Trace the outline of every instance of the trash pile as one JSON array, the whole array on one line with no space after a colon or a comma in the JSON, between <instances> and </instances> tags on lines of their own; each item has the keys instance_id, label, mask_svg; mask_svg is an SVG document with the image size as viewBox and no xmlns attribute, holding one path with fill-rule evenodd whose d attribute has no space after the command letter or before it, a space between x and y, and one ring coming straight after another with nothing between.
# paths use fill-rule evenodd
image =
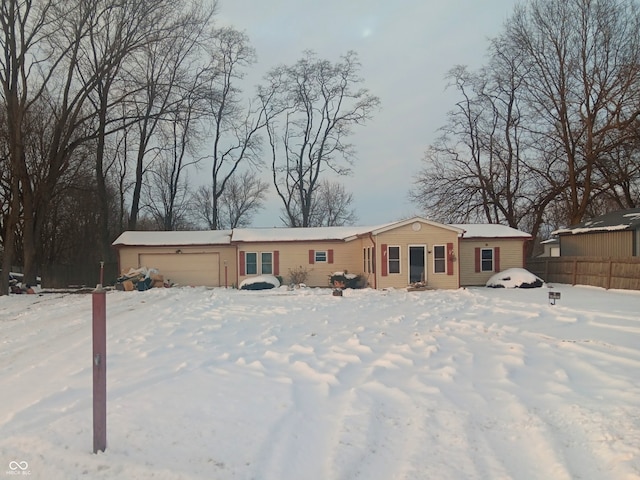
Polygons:
<instances>
[{"instance_id":1,"label":"trash pile","mask_svg":"<svg viewBox=\"0 0 640 480\"><path fill-rule=\"evenodd\" d=\"M137 269L130 269L127 273L123 273L116 281L116 290L133 291L133 290L144 291L153 288L167 288L172 286L172 284L169 280L165 280L158 270L154 268L141 267Z\"/></svg>"},{"instance_id":2,"label":"trash pile","mask_svg":"<svg viewBox=\"0 0 640 480\"><path fill-rule=\"evenodd\" d=\"M30 285L23 282L23 274L10 272L9 275L9 292L16 294L34 294L35 292L34 288Z\"/></svg>"}]
</instances>

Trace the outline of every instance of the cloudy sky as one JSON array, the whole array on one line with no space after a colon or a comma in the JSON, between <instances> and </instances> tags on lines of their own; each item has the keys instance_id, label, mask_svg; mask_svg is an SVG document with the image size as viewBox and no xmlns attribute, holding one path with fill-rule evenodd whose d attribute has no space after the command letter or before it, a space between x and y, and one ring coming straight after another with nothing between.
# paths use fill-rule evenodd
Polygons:
<instances>
[{"instance_id":1,"label":"cloudy sky","mask_svg":"<svg viewBox=\"0 0 640 480\"><path fill-rule=\"evenodd\" d=\"M367 225L383 223L421 213L406 199L427 146L434 140L456 100L454 92L446 89L445 73L455 65L467 65L474 69L484 64L488 38L498 35L519 0L219 0L218 23L231 25L247 33L258 56L258 62L249 74L249 82L255 85L261 82L262 75L274 65L295 63L306 49L314 50L322 58L335 61L349 50L357 51L362 66L361 75L364 79L364 86L381 99L381 109L367 125L359 128L351 138L358 152L352 175L340 179L354 195L358 224ZM254 221L254 226L279 226L280 203L273 195L262 212Z\"/></svg>"}]
</instances>

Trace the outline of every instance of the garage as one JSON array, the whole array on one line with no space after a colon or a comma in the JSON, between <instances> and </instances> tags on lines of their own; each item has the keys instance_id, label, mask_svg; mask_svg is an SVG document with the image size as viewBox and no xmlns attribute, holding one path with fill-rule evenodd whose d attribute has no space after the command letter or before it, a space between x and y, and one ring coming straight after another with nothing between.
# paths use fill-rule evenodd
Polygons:
<instances>
[{"instance_id":1,"label":"garage","mask_svg":"<svg viewBox=\"0 0 640 480\"><path fill-rule=\"evenodd\" d=\"M219 253L139 253L139 265L149 268L156 268L164 277L164 279L178 285L208 286L212 287L221 286L220 279L220 257Z\"/></svg>"}]
</instances>

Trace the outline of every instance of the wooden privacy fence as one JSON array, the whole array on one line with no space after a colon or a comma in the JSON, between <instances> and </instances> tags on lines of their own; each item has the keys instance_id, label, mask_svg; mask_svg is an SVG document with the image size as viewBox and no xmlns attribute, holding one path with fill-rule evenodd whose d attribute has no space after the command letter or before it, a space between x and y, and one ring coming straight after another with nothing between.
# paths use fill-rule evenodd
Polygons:
<instances>
[{"instance_id":1,"label":"wooden privacy fence","mask_svg":"<svg viewBox=\"0 0 640 480\"><path fill-rule=\"evenodd\" d=\"M613 258L609 257L547 257L527 260L527 269L549 283L562 283L576 285L587 285L611 289L617 289L640 290L640 258L632 257Z\"/></svg>"}]
</instances>

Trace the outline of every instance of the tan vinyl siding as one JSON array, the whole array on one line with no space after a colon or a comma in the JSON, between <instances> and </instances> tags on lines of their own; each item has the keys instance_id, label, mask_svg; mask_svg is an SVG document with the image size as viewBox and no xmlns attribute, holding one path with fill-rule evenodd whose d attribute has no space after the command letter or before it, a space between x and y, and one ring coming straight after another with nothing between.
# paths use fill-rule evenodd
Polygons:
<instances>
[{"instance_id":1,"label":"tan vinyl siding","mask_svg":"<svg viewBox=\"0 0 640 480\"><path fill-rule=\"evenodd\" d=\"M361 242L356 240L348 242L275 242L253 243L241 243L237 245L238 252L279 252L279 274L282 278L284 284L290 284L290 271L300 268L306 269L308 274L306 285L313 287L329 287L329 276L334 272L346 270L351 273L362 274L362 261ZM329 263L329 257L326 262L309 263L309 250L326 252L333 251L333 263ZM238 275L238 284L244 280L253 275Z\"/></svg>"},{"instance_id":2,"label":"tan vinyl siding","mask_svg":"<svg viewBox=\"0 0 640 480\"><path fill-rule=\"evenodd\" d=\"M598 232L578 234L564 235L560 235L560 251L562 256L589 256L612 257L616 258L633 256L633 231L612 231L610 232Z\"/></svg>"},{"instance_id":3,"label":"tan vinyl siding","mask_svg":"<svg viewBox=\"0 0 640 480\"><path fill-rule=\"evenodd\" d=\"M476 272L475 251L476 248L494 248L499 247L499 270L502 271L511 268L524 268L524 240L520 239L462 239L460 247L461 282L461 286L485 285L488 280L495 272Z\"/></svg>"},{"instance_id":4,"label":"tan vinyl siding","mask_svg":"<svg viewBox=\"0 0 640 480\"><path fill-rule=\"evenodd\" d=\"M405 225L376 235L376 276L378 283L377 288L406 288L409 284L409 247L425 245L427 254L425 260L426 282L429 287L447 289L458 288L459 284L458 267L458 254L457 250L458 240L457 232L426 223L421 223L421 228L417 231L413 229L412 224ZM444 245L446 250L447 243L452 243L454 251L453 274L441 273L434 273L433 245ZM389 273L385 276L381 275L383 271L382 264L384 260L381 246L385 244L389 246L400 246L400 273L396 274Z\"/></svg>"}]
</instances>

